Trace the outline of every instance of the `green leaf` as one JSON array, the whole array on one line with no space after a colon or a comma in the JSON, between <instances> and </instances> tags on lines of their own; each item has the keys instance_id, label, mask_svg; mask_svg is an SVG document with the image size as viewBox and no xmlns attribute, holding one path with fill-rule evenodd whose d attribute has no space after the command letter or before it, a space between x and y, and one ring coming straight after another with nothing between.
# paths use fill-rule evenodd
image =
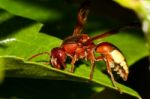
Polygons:
<instances>
[{"instance_id":1,"label":"green leaf","mask_svg":"<svg viewBox=\"0 0 150 99\"><path fill-rule=\"evenodd\" d=\"M0 9L0 24L1 24L12 17L14 17L12 15L4 11L1 11ZM0 65L0 84L2 82L5 75L4 74L4 69L3 65ZM0 41L0 45L1 47L1 43Z\"/></svg>"},{"instance_id":2,"label":"green leaf","mask_svg":"<svg viewBox=\"0 0 150 99\"><path fill-rule=\"evenodd\" d=\"M44 22L50 20L48 21L52 21L60 19L62 16L61 11L60 13L60 8L59 10L57 9L53 9L49 8L52 7L54 3L52 0L52 2L50 1L45 1L43 2L39 0L34 0L34 3L33 1L21 0L0 0L0 8L7 10L7 11L12 13L13 14L27 18L35 20ZM47 5L48 4L50 5Z\"/></svg>"},{"instance_id":3,"label":"green leaf","mask_svg":"<svg viewBox=\"0 0 150 99\"><path fill-rule=\"evenodd\" d=\"M5 65L0 65L0 84L3 80L4 76L4 67L3 66ZM0 62L3 64L3 61Z\"/></svg>"},{"instance_id":4,"label":"green leaf","mask_svg":"<svg viewBox=\"0 0 150 99\"><path fill-rule=\"evenodd\" d=\"M95 75L93 80L91 81L88 80L87 73L89 73L90 69L89 68L82 64L80 68L76 70L78 73L71 73L64 71L56 69L46 65L41 65L36 63L24 61L25 60L20 58L14 57L0 57L0 65L4 65L5 66L6 74L9 77L23 77L30 78L47 79L52 79L70 80L84 82L92 82L101 85L103 85L110 88L115 89L112 85L111 81L110 81L109 77L108 77L104 74L98 70L95 70ZM122 91L123 92L130 95L140 98L139 94L132 89L120 84L117 84ZM84 69L85 72L81 73ZM78 74L80 72L80 75ZM100 76L95 76L98 75ZM86 67L86 69L84 68Z\"/></svg>"}]
</instances>

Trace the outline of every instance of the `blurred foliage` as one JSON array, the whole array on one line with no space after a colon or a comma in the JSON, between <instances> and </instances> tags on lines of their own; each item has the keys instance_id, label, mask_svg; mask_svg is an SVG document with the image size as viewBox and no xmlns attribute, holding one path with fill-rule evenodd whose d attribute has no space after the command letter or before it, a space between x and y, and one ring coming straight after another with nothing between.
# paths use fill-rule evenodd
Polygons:
<instances>
[{"instance_id":1,"label":"blurred foliage","mask_svg":"<svg viewBox=\"0 0 150 99\"><path fill-rule=\"evenodd\" d=\"M147 38L149 50L149 55L150 53L150 8L149 4L150 6L150 1L148 0L114 0L117 2L121 5L130 9L131 9L136 12L136 13L140 19L142 24L142 28L144 32L146 38Z\"/></svg>"}]
</instances>

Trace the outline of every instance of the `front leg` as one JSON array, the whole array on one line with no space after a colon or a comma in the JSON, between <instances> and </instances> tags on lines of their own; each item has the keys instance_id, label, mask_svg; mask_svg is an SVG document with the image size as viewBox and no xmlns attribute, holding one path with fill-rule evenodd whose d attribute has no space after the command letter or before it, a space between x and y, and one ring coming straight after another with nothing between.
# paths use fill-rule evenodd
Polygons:
<instances>
[{"instance_id":1,"label":"front leg","mask_svg":"<svg viewBox=\"0 0 150 99\"><path fill-rule=\"evenodd\" d=\"M77 47L79 48L76 48L74 55L72 58L71 64L71 68L70 72L74 72L74 71L75 65L74 67L75 62L79 59L83 59L85 56L84 50L85 51L82 47Z\"/></svg>"},{"instance_id":2,"label":"front leg","mask_svg":"<svg viewBox=\"0 0 150 99\"><path fill-rule=\"evenodd\" d=\"M90 75L89 79L92 80L93 79L93 75L95 66L95 61L93 60L91 60L91 68Z\"/></svg>"},{"instance_id":3,"label":"front leg","mask_svg":"<svg viewBox=\"0 0 150 99\"><path fill-rule=\"evenodd\" d=\"M89 61L90 59L91 65L91 69L89 79L92 80L94 72L95 64L95 57L93 51L94 50L91 50L87 51L87 57Z\"/></svg>"},{"instance_id":4,"label":"front leg","mask_svg":"<svg viewBox=\"0 0 150 99\"><path fill-rule=\"evenodd\" d=\"M71 66L70 72L73 73L74 71L75 65L74 65L77 60L77 55L76 54L72 57Z\"/></svg>"}]
</instances>

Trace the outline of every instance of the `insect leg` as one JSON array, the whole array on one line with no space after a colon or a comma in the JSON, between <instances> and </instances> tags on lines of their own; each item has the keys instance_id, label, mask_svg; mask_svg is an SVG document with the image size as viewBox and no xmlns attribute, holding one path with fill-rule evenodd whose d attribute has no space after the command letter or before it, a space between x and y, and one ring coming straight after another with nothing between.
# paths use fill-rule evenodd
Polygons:
<instances>
[{"instance_id":1,"label":"insect leg","mask_svg":"<svg viewBox=\"0 0 150 99\"><path fill-rule=\"evenodd\" d=\"M112 73L110 63L112 62L113 64L113 60L109 57L107 57L106 61L105 59L106 63L107 71L111 78L112 83L115 88L117 88L117 91L118 89L120 93L122 93L120 89L120 88L117 87L116 82Z\"/></svg>"},{"instance_id":2,"label":"insect leg","mask_svg":"<svg viewBox=\"0 0 150 99\"><path fill-rule=\"evenodd\" d=\"M75 65L74 65L77 59L77 55L75 54L72 59L71 64L71 68L70 72L73 73L74 71Z\"/></svg>"},{"instance_id":3,"label":"insect leg","mask_svg":"<svg viewBox=\"0 0 150 99\"><path fill-rule=\"evenodd\" d=\"M112 57L107 57L107 59L106 59L102 56L100 56L96 58L96 61L99 61L104 60L106 63L107 71L111 78L112 83L115 88L117 88L117 91L118 89L120 93L122 93L120 89L117 87L116 82L112 73L110 63L114 61L110 58Z\"/></svg>"},{"instance_id":4,"label":"insect leg","mask_svg":"<svg viewBox=\"0 0 150 99\"><path fill-rule=\"evenodd\" d=\"M91 62L91 69L89 79L92 80L95 66L95 57L93 51L94 50L90 50L86 53L88 53L88 57L87 55L88 58Z\"/></svg>"}]
</instances>

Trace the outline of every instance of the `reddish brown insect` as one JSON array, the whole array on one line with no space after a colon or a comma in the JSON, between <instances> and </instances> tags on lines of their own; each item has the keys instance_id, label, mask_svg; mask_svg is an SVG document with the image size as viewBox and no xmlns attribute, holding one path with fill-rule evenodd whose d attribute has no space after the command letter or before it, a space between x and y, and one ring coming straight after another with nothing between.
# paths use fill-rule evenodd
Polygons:
<instances>
[{"instance_id":1,"label":"reddish brown insect","mask_svg":"<svg viewBox=\"0 0 150 99\"><path fill-rule=\"evenodd\" d=\"M34 55L30 58L29 59L29 60L43 54L47 54L50 55L51 61L50 59L50 64L55 68L61 69L65 69L66 68L66 64L65 64L67 57L70 57L72 61L71 62L71 68L70 72L74 72L75 65L74 67L75 62L79 60L80 59L90 60L91 64L91 69L89 79L92 80L94 70L95 62L96 61L105 61L107 67L107 71L111 78L113 84L116 88L115 82L114 75L113 77L112 71L116 71L117 74L126 81L129 73L127 64L125 58L121 52L121 51L116 48L115 46L108 42L102 42L98 44L97 45L93 43L93 40L99 39L113 34L117 32L122 28L115 29L99 35L91 38L86 34L81 34L82 31L87 18L87 17L89 10L89 4L90 4L89 0L86 0L81 6L79 10L77 19L77 23L74 29L73 34L73 35L66 38L62 43L60 47L53 48L49 54L49 52L45 52ZM99 57L95 57L94 53L99 53L100 55Z\"/></svg>"}]
</instances>

